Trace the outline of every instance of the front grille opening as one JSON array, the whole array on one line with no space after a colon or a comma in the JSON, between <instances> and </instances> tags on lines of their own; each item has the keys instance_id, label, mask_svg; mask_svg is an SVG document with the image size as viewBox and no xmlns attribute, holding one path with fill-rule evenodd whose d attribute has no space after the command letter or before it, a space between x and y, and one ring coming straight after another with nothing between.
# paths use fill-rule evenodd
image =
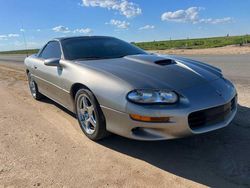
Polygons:
<instances>
[{"instance_id":1,"label":"front grille opening","mask_svg":"<svg viewBox=\"0 0 250 188\"><path fill-rule=\"evenodd\" d=\"M236 101L234 97L229 103L216 107L208 109L195 112L191 113L188 118L189 125L191 129L195 130L196 129L203 128L201 127L212 125L218 123L223 122L227 117L236 107Z\"/></svg>"},{"instance_id":2,"label":"front grille opening","mask_svg":"<svg viewBox=\"0 0 250 188\"><path fill-rule=\"evenodd\" d=\"M164 66L172 64L176 64L177 63L173 60L171 59L163 59L165 60L160 60L155 62L155 64L162 65L160 66Z\"/></svg>"}]
</instances>

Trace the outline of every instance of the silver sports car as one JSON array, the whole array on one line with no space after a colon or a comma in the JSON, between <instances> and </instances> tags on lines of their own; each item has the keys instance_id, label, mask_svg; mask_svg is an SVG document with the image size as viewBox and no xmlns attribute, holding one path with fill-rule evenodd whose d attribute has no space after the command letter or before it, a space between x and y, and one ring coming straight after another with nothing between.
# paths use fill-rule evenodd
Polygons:
<instances>
[{"instance_id":1,"label":"silver sports car","mask_svg":"<svg viewBox=\"0 0 250 188\"><path fill-rule=\"evenodd\" d=\"M107 136L109 132L137 140L158 140L178 138L207 132L227 126L235 116L237 109L237 92L232 83L223 77L221 70L210 65L180 57L150 54L128 43L112 37L94 36L90 37L78 37L58 38L50 41L36 54L25 59L26 70L28 78L30 90L33 97L38 100L46 96L76 114L82 131L92 140L98 140Z\"/></svg>"}]
</instances>

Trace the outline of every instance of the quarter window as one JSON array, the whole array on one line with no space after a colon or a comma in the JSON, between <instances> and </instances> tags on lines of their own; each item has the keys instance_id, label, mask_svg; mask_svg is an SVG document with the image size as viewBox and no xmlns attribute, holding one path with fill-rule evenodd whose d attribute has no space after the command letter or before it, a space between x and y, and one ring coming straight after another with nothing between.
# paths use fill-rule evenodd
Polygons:
<instances>
[{"instance_id":1,"label":"quarter window","mask_svg":"<svg viewBox=\"0 0 250 188\"><path fill-rule=\"evenodd\" d=\"M55 41L51 41L53 42L49 42L45 47L39 56L40 57L44 59L55 58L61 58L61 51L59 43Z\"/></svg>"}]
</instances>

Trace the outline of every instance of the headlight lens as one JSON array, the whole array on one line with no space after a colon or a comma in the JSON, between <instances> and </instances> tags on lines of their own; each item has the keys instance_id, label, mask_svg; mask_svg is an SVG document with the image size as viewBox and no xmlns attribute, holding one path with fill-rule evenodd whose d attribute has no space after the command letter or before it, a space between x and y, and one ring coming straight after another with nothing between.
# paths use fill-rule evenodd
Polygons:
<instances>
[{"instance_id":1,"label":"headlight lens","mask_svg":"<svg viewBox=\"0 0 250 188\"><path fill-rule=\"evenodd\" d=\"M127 97L129 101L137 103L150 104L157 103L155 104L161 103L172 104L177 102L178 100L178 96L175 92L171 91L163 90L145 90L142 89L138 90L134 90L128 93Z\"/></svg>"}]
</instances>

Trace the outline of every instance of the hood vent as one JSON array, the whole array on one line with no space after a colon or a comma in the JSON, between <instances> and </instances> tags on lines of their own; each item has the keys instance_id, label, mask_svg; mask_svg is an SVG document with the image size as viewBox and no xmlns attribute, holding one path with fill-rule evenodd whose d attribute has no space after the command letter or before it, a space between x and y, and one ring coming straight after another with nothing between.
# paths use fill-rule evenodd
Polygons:
<instances>
[{"instance_id":1,"label":"hood vent","mask_svg":"<svg viewBox=\"0 0 250 188\"><path fill-rule=\"evenodd\" d=\"M174 64L178 64L171 58L161 56L153 55L132 55L130 56L125 56L124 58L129 60L141 63L152 64L156 64L161 66L165 66Z\"/></svg>"},{"instance_id":2,"label":"hood vent","mask_svg":"<svg viewBox=\"0 0 250 188\"><path fill-rule=\"evenodd\" d=\"M155 65L156 64L163 66L174 64L176 64L176 62L174 60L170 59L163 59L165 60L161 60L155 61Z\"/></svg>"}]
</instances>

